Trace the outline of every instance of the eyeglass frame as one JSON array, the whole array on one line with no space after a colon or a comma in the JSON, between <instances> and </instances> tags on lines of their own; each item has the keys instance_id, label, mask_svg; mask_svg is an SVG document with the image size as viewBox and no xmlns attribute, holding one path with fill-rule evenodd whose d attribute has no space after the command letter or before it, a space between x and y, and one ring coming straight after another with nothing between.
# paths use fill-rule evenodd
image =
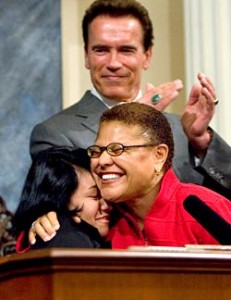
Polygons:
<instances>
[{"instance_id":1,"label":"eyeglass frame","mask_svg":"<svg viewBox=\"0 0 231 300\"><path fill-rule=\"evenodd\" d=\"M140 145L124 145L120 143L111 143L106 146L93 145L88 147L87 149L87 153L90 158L99 158L104 151L106 150L106 151L110 156L114 157L119 156L126 150L133 148L148 147L152 147L157 145L153 143L144 144ZM110 146L112 146L113 145L117 145L121 146L121 152L118 154L114 154L110 153ZM90 153L90 148L92 148L93 147L97 147L100 151L101 152L96 152L98 156L92 156Z\"/></svg>"}]
</instances>

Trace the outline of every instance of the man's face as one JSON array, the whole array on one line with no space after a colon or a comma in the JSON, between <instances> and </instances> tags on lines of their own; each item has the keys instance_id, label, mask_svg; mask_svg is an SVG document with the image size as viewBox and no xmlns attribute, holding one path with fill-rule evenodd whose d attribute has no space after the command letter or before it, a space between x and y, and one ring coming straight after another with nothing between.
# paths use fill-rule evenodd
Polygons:
<instances>
[{"instance_id":1,"label":"man's face","mask_svg":"<svg viewBox=\"0 0 231 300\"><path fill-rule=\"evenodd\" d=\"M143 34L141 25L137 19L129 16L116 18L108 16L97 16L92 22L89 27L89 33L88 46L85 52L85 66L90 70L91 78L94 86L101 95L106 98L118 101L124 101L128 102L133 100L137 95L140 88L142 71L149 68L152 51L151 50L145 51L143 45Z\"/></svg>"}]
</instances>

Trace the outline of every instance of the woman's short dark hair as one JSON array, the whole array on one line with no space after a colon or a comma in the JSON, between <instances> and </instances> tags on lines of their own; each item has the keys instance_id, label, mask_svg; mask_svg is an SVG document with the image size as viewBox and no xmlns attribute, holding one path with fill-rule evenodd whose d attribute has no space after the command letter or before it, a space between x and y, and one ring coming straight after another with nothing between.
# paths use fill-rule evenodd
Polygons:
<instances>
[{"instance_id":1,"label":"woman's short dark hair","mask_svg":"<svg viewBox=\"0 0 231 300\"><path fill-rule=\"evenodd\" d=\"M82 31L85 48L86 50L88 46L88 33L90 24L95 18L99 16L106 15L112 17L116 17L131 16L139 20L143 30L143 44L145 51L152 47L154 37L153 32L153 28L151 20L149 16L148 11L142 4L137 1L133 0L95 0L86 11L82 21Z\"/></svg>"},{"instance_id":2,"label":"woman's short dark hair","mask_svg":"<svg viewBox=\"0 0 231 300\"><path fill-rule=\"evenodd\" d=\"M102 115L100 119L100 125L104 122L118 121L130 126L135 126L137 125L141 128L143 136L151 142L155 144L167 144L169 151L168 156L164 166L166 170L173 165L172 164L174 153L174 143L173 136L170 124L164 114L159 111L153 107L148 105L134 102L126 103L115 106L112 108L105 111Z\"/></svg>"},{"instance_id":3,"label":"woman's short dark hair","mask_svg":"<svg viewBox=\"0 0 231 300\"><path fill-rule=\"evenodd\" d=\"M16 230L16 234L23 230L27 230L38 217L51 211L55 211L58 213L69 214L68 208L68 204L72 195L78 186L78 166L90 171L90 163L85 149L73 149L62 147L53 147L39 153L34 159L27 174L17 210L14 217L14 226Z\"/></svg>"}]
</instances>

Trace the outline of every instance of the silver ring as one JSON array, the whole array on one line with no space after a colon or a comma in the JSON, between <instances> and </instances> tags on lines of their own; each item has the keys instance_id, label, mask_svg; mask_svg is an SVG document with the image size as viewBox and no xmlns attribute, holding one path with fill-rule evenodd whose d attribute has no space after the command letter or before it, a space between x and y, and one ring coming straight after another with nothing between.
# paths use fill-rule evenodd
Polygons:
<instances>
[{"instance_id":1,"label":"silver ring","mask_svg":"<svg viewBox=\"0 0 231 300\"><path fill-rule=\"evenodd\" d=\"M217 105L219 103L219 99L217 98L215 99L214 100L214 105Z\"/></svg>"},{"instance_id":2,"label":"silver ring","mask_svg":"<svg viewBox=\"0 0 231 300\"><path fill-rule=\"evenodd\" d=\"M32 231L35 233L36 233L35 228L36 221L34 221L31 226Z\"/></svg>"}]
</instances>

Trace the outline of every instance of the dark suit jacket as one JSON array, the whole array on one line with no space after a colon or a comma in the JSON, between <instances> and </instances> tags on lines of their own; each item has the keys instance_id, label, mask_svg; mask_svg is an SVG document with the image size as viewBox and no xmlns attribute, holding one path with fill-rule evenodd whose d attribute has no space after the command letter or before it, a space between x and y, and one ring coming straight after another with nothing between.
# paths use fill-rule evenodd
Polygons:
<instances>
[{"instance_id":1,"label":"dark suit jacket","mask_svg":"<svg viewBox=\"0 0 231 300\"><path fill-rule=\"evenodd\" d=\"M85 148L93 144L97 133L99 119L102 113L106 108L105 104L103 103L88 90L79 102L53 116L47 120L35 126L31 135L30 147L32 158L38 152L52 146L64 146ZM180 117L174 114L164 113L170 123L173 131L175 146L175 152L173 169L182 182L193 182L210 188L218 192L231 199L231 147L218 135L214 132L213 140L210 144L205 158L199 167L195 167L194 162L194 157L186 136L181 125Z\"/></svg>"}]
</instances>

